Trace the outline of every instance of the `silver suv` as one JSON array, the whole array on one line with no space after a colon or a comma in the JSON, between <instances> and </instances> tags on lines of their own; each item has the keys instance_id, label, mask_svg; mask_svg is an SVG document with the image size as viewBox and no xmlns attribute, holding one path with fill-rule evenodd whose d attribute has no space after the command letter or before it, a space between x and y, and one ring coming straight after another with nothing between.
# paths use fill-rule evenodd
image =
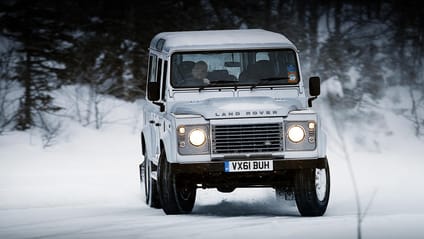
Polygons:
<instances>
[{"instance_id":1,"label":"silver suv","mask_svg":"<svg viewBox=\"0 0 424 239\"><path fill-rule=\"evenodd\" d=\"M162 208L166 214L190 213L194 206L197 188L216 188L221 192L231 192L238 187L273 187L277 197L287 200L295 200L301 216L320 216L325 213L329 199L330 185L330 176L326 153L326 138L317 115L310 107L320 93L320 78L314 77L309 78L309 96L306 92L299 64L298 50L284 35L262 30L220 30L215 31L165 32L156 35L150 43L146 103L144 107L144 127L141 133L141 143L144 160L140 166L140 178L144 185L146 203L151 207Z\"/></svg>"}]
</instances>

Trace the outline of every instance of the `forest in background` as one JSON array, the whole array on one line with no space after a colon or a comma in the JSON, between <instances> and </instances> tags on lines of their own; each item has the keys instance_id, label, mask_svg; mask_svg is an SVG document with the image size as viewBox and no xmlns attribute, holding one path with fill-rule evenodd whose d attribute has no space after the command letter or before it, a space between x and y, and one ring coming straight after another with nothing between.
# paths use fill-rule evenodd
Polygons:
<instances>
[{"instance_id":1,"label":"forest in background","mask_svg":"<svg viewBox=\"0 0 424 239\"><path fill-rule=\"evenodd\" d=\"M97 111L99 103L104 95L111 95L131 102L144 97L149 42L155 34L165 31L260 28L285 34L299 48L304 79L317 74L328 88L340 88L336 94L328 94L326 98L331 108L346 112L353 117L362 110L362 117L371 116L388 87L401 86L403 90L399 100L407 99L409 106L398 111L411 121L417 137L424 135L424 69L423 65L424 37L424 4L419 1L393 0L389 1L291 0L238 0L224 1L212 0L170 1L103 1L5 0L1 0L0 8L0 133L16 129L23 130L41 126L53 132L59 127L46 122L46 115L57 114L63 109L55 103L54 91L68 85L80 85L86 87L89 96L87 110ZM95 123L97 129L102 125ZM84 124L91 124L89 119Z\"/></svg>"}]
</instances>

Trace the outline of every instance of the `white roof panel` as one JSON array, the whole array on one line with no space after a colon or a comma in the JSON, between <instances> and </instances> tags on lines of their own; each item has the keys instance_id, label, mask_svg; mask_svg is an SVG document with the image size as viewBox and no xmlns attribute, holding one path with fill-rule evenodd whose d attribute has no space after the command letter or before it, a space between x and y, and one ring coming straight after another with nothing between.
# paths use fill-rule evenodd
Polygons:
<instances>
[{"instance_id":1,"label":"white roof panel","mask_svg":"<svg viewBox=\"0 0 424 239\"><path fill-rule=\"evenodd\" d=\"M281 47L288 47L295 48L292 42L287 39L284 35L260 29L248 29L246 30L219 30L197 31L165 32L157 34L151 41L150 48L160 51L169 52L177 50L208 50L231 49L245 49L258 48Z\"/></svg>"}]
</instances>

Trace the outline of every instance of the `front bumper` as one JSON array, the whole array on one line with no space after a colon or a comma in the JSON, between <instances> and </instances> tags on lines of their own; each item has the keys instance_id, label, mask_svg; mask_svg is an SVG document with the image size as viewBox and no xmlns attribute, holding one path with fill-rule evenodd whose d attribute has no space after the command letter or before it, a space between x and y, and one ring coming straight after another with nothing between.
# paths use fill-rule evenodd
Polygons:
<instances>
[{"instance_id":1,"label":"front bumper","mask_svg":"<svg viewBox=\"0 0 424 239\"><path fill-rule=\"evenodd\" d=\"M220 190L227 188L223 191L230 191L235 188L242 187L291 187L293 184L294 176L298 169L317 168L324 168L326 160L325 158L319 158L315 159L300 159L296 160L290 159L273 159L273 171L249 172L225 172L225 168L224 161L216 161L205 163L191 163L187 164L171 163L171 170L182 178L203 188L217 188ZM254 160L263 160L257 158Z\"/></svg>"},{"instance_id":2,"label":"front bumper","mask_svg":"<svg viewBox=\"0 0 424 239\"><path fill-rule=\"evenodd\" d=\"M221 172L224 173L224 161L214 161L206 163L189 163L185 164L181 163L172 163L171 166L173 172L178 173L201 174L210 173L217 173ZM295 160L291 159L273 159L273 171L269 171L268 173L289 170L297 169L314 168L325 168L325 158L318 158L316 159L299 159ZM256 158L253 160L268 160L266 159ZM239 172L242 173L246 174L246 172ZM230 174L235 174L233 173L227 173ZM231 159L227 161L232 161Z\"/></svg>"}]
</instances>

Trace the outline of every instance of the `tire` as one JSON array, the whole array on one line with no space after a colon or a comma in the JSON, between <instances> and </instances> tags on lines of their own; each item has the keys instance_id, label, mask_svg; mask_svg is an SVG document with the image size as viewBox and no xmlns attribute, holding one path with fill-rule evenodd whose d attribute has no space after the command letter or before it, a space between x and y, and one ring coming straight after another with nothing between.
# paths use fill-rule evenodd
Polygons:
<instances>
[{"instance_id":1,"label":"tire","mask_svg":"<svg viewBox=\"0 0 424 239\"><path fill-rule=\"evenodd\" d=\"M196 185L187 180L172 172L171 165L166 158L166 154L162 148L159 161L158 172L158 182L160 198L162 208L166 214L187 214L191 212L193 208L195 202L196 194Z\"/></svg>"},{"instance_id":2,"label":"tire","mask_svg":"<svg viewBox=\"0 0 424 239\"><path fill-rule=\"evenodd\" d=\"M295 199L298 210L302 216L322 216L325 212L327 208L329 199L330 191L330 173L327 159L325 159L325 167L322 169L317 168L313 169L302 169L297 172L295 176L294 184L295 194Z\"/></svg>"},{"instance_id":3,"label":"tire","mask_svg":"<svg viewBox=\"0 0 424 239\"><path fill-rule=\"evenodd\" d=\"M145 202L149 207L156 208L161 208L161 207L158 190L157 187L157 181L152 178L151 177L151 172L152 164L146 157L144 161L140 166L140 169L141 181L144 182Z\"/></svg>"}]
</instances>

